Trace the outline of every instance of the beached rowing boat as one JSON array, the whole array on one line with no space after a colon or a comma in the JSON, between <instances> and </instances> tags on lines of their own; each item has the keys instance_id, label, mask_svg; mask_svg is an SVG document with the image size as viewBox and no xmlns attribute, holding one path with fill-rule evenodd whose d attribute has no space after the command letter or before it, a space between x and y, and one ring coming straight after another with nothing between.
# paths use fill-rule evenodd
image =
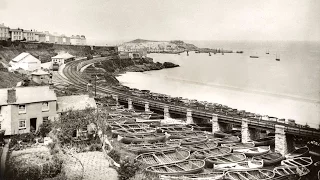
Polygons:
<instances>
[{"instance_id":1,"label":"beached rowing boat","mask_svg":"<svg viewBox=\"0 0 320 180\"><path fill-rule=\"evenodd\" d=\"M286 158L279 153L277 152L269 152L269 153L257 156L255 156L251 159L256 160L263 160L264 166L268 166L273 165L280 164L281 161L285 159Z\"/></svg>"},{"instance_id":2,"label":"beached rowing boat","mask_svg":"<svg viewBox=\"0 0 320 180\"><path fill-rule=\"evenodd\" d=\"M182 147L184 145L189 145L203 143L207 141L208 139L208 137L204 136L200 137L202 136L198 137L193 137L181 139L181 143Z\"/></svg>"},{"instance_id":3,"label":"beached rowing boat","mask_svg":"<svg viewBox=\"0 0 320 180\"><path fill-rule=\"evenodd\" d=\"M267 137L259 139L253 141L256 147L257 146L261 146L274 145L275 143L275 137L273 136L269 136L271 137Z\"/></svg>"},{"instance_id":4,"label":"beached rowing boat","mask_svg":"<svg viewBox=\"0 0 320 180\"><path fill-rule=\"evenodd\" d=\"M233 136L231 134L225 133L221 131L218 131L214 132L214 137L221 138L228 137L229 136Z\"/></svg>"},{"instance_id":5,"label":"beached rowing boat","mask_svg":"<svg viewBox=\"0 0 320 180\"><path fill-rule=\"evenodd\" d=\"M176 131L178 132L173 132L167 133L171 136L168 138L173 139L181 139L185 138L198 137L206 137L206 134L202 131Z\"/></svg>"},{"instance_id":6,"label":"beached rowing boat","mask_svg":"<svg viewBox=\"0 0 320 180\"><path fill-rule=\"evenodd\" d=\"M200 159L205 159L207 157L219 155L224 154L231 153L231 148L227 147L216 147L208 149L207 149L195 151L193 154L195 157L195 158Z\"/></svg>"},{"instance_id":7,"label":"beached rowing boat","mask_svg":"<svg viewBox=\"0 0 320 180\"><path fill-rule=\"evenodd\" d=\"M212 167L212 165L217 164L224 164L235 163L243 161L247 160L246 159L246 155L243 153L232 153L228 154L224 154L210 157L207 157L205 160L209 167Z\"/></svg>"},{"instance_id":8,"label":"beached rowing boat","mask_svg":"<svg viewBox=\"0 0 320 180\"><path fill-rule=\"evenodd\" d=\"M253 170L246 170L230 171L226 172L225 176L227 179L236 180L270 180L274 178L275 174L273 171L266 169L257 169Z\"/></svg>"},{"instance_id":9,"label":"beached rowing boat","mask_svg":"<svg viewBox=\"0 0 320 180\"><path fill-rule=\"evenodd\" d=\"M310 155L309 154L309 148L306 146L299 148L296 149L292 152L285 155L285 156L287 159L292 158L306 156Z\"/></svg>"},{"instance_id":10,"label":"beached rowing boat","mask_svg":"<svg viewBox=\"0 0 320 180\"><path fill-rule=\"evenodd\" d=\"M290 166L279 166L274 168L274 172L279 175L285 175L298 174L299 176L303 176L308 174L311 171L305 167L301 166L300 167Z\"/></svg>"},{"instance_id":11,"label":"beached rowing boat","mask_svg":"<svg viewBox=\"0 0 320 180\"><path fill-rule=\"evenodd\" d=\"M221 171L217 171L212 168L207 168L205 167L203 171L204 172L193 174L175 175L161 175L160 178L162 180L222 180L225 174L225 172Z\"/></svg>"},{"instance_id":12,"label":"beached rowing boat","mask_svg":"<svg viewBox=\"0 0 320 180\"><path fill-rule=\"evenodd\" d=\"M194 144L188 145L184 145L182 146L188 149L192 152L200 150L202 150L214 148L218 146L218 143L213 141L206 141L206 142Z\"/></svg>"},{"instance_id":13,"label":"beached rowing boat","mask_svg":"<svg viewBox=\"0 0 320 180\"><path fill-rule=\"evenodd\" d=\"M256 145L252 142L248 142L250 143L233 143L225 144L221 144L222 147L229 147L233 150L234 149L240 149L251 148L255 146Z\"/></svg>"},{"instance_id":14,"label":"beached rowing boat","mask_svg":"<svg viewBox=\"0 0 320 180\"><path fill-rule=\"evenodd\" d=\"M153 144L149 143L131 144L125 145L123 146L130 151L131 151L138 154L145 153L153 152L157 151L172 150L177 148L180 147L180 142L178 141L166 141L168 142L152 143Z\"/></svg>"},{"instance_id":15,"label":"beached rowing boat","mask_svg":"<svg viewBox=\"0 0 320 180\"><path fill-rule=\"evenodd\" d=\"M155 128L147 127L145 128L130 128L128 129L124 128L113 130L112 129L112 134L116 135L127 134L131 134L135 135L140 134L149 134L157 132Z\"/></svg>"},{"instance_id":16,"label":"beached rowing boat","mask_svg":"<svg viewBox=\"0 0 320 180\"><path fill-rule=\"evenodd\" d=\"M160 132L166 132L170 134L170 133L174 133L178 132L179 134L179 132L192 131L192 128L185 127L181 126L163 126L161 127L157 127L157 131Z\"/></svg>"},{"instance_id":17,"label":"beached rowing boat","mask_svg":"<svg viewBox=\"0 0 320 180\"><path fill-rule=\"evenodd\" d=\"M297 157L295 158L283 160L281 161L281 165L290 166L301 166L306 167L310 166L313 162L311 157Z\"/></svg>"},{"instance_id":18,"label":"beached rowing boat","mask_svg":"<svg viewBox=\"0 0 320 180\"><path fill-rule=\"evenodd\" d=\"M300 176L296 174L282 175L278 175L276 174L274 178L271 179L274 180L301 180L301 177Z\"/></svg>"},{"instance_id":19,"label":"beached rowing boat","mask_svg":"<svg viewBox=\"0 0 320 180\"><path fill-rule=\"evenodd\" d=\"M134 159L148 165L155 165L164 164L175 163L186 160L187 159L190 157L190 151L187 150L182 148L177 148L177 149L161 151L153 152L149 153L145 153L141 154Z\"/></svg>"},{"instance_id":20,"label":"beached rowing boat","mask_svg":"<svg viewBox=\"0 0 320 180\"><path fill-rule=\"evenodd\" d=\"M270 146L261 146L257 147L242 149L234 149L233 152L243 153L247 156L249 157L261 155L268 153L270 150Z\"/></svg>"},{"instance_id":21,"label":"beached rowing boat","mask_svg":"<svg viewBox=\"0 0 320 180\"><path fill-rule=\"evenodd\" d=\"M236 163L220 164L215 164L214 167L215 169L224 171L233 170L246 170L262 168L263 166L263 162L262 160L258 161L252 160L254 161L245 161Z\"/></svg>"},{"instance_id":22,"label":"beached rowing boat","mask_svg":"<svg viewBox=\"0 0 320 180\"><path fill-rule=\"evenodd\" d=\"M119 138L120 141L127 144L133 143L150 142L148 143L163 142L165 139L166 135L162 133L153 133L151 134L140 134L135 135L121 134L121 136Z\"/></svg>"},{"instance_id":23,"label":"beached rowing boat","mask_svg":"<svg viewBox=\"0 0 320 180\"><path fill-rule=\"evenodd\" d=\"M181 162L175 163L166 164L162 165L158 165L150 166L145 169L146 172L157 173L155 174L171 175L175 175L192 174L201 172L204 169L205 163L203 160L193 159L189 159L191 160L186 160Z\"/></svg>"},{"instance_id":24,"label":"beached rowing boat","mask_svg":"<svg viewBox=\"0 0 320 180\"><path fill-rule=\"evenodd\" d=\"M223 144L236 143L240 142L241 139L237 136L229 136L227 137L215 139L212 139L220 145Z\"/></svg>"}]
</instances>

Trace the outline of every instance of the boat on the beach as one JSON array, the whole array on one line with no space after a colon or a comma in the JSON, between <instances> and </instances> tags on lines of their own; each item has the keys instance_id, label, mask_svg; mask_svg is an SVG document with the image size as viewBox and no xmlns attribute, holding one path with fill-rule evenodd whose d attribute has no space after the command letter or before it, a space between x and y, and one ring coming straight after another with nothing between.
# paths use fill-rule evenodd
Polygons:
<instances>
[{"instance_id":1,"label":"boat on the beach","mask_svg":"<svg viewBox=\"0 0 320 180\"><path fill-rule=\"evenodd\" d=\"M273 179L274 180L301 180L301 177L299 175L295 174L283 175L279 175L277 173Z\"/></svg>"},{"instance_id":2,"label":"boat on the beach","mask_svg":"<svg viewBox=\"0 0 320 180\"><path fill-rule=\"evenodd\" d=\"M269 152L269 153L257 156L255 156L251 159L256 160L263 160L264 166L268 166L273 165L280 164L281 161L285 159L286 158L279 153L277 152Z\"/></svg>"},{"instance_id":3,"label":"boat on the beach","mask_svg":"<svg viewBox=\"0 0 320 180\"><path fill-rule=\"evenodd\" d=\"M225 144L221 144L222 147L230 147L232 150L237 149L253 148L255 145L253 142L248 142L250 143L233 143Z\"/></svg>"},{"instance_id":4,"label":"boat on the beach","mask_svg":"<svg viewBox=\"0 0 320 180\"><path fill-rule=\"evenodd\" d=\"M235 163L243 161L247 160L246 159L246 155L243 153L232 153L228 154L224 154L210 157L207 157L205 160L206 162L209 166L210 167L215 164L224 164Z\"/></svg>"},{"instance_id":5,"label":"boat on the beach","mask_svg":"<svg viewBox=\"0 0 320 180\"><path fill-rule=\"evenodd\" d=\"M171 131L173 132L168 132L169 136L170 135L169 139L181 139L185 138L198 137L206 137L206 134L202 131Z\"/></svg>"},{"instance_id":6,"label":"boat on the beach","mask_svg":"<svg viewBox=\"0 0 320 180\"><path fill-rule=\"evenodd\" d=\"M202 136L198 137L194 137L186 138L181 139L181 145L184 146L182 145L187 145L198 144L206 142L208 139L208 137L204 136L200 137Z\"/></svg>"},{"instance_id":7,"label":"boat on the beach","mask_svg":"<svg viewBox=\"0 0 320 180\"><path fill-rule=\"evenodd\" d=\"M173 163L160 165L156 165L150 166L145 169L146 172L157 173L155 174L172 175L176 175L191 174L198 173L204 170L205 162L204 160L193 159L189 159L189 160L182 161L177 163Z\"/></svg>"},{"instance_id":8,"label":"boat on the beach","mask_svg":"<svg viewBox=\"0 0 320 180\"><path fill-rule=\"evenodd\" d=\"M274 178L275 174L273 171L266 169L255 169L251 170L244 170L230 171L226 172L225 176L227 179L234 180L270 180Z\"/></svg>"},{"instance_id":9,"label":"boat on the beach","mask_svg":"<svg viewBox=\"0 0 320 180\"><path fill-rule=\"evenodd\" d=\"M162 142L165 140L166 135L162 133L153 133L149 134L131 135L125 134L121 135L120 140L122 142L126 144L134 143L149 142L149 143Z\"/></svg>"},{"instance_id":10,"label":"boat on the beach","mask_svg":"<svg viewBox=\"0 0 320 180\"><path fill-rule=\"evenodd\" d=\"M116 135L127 134L127 135L130 134L134 135L141 134L149 134L157 132L155 128L148 127L146 128L124 128L113 130L112 129L112 134Z\"/></svg>"},{"instance_id":11,"label":"boat on the beach","mask_svg":"<svg viewBox=\"0 0 320 180\"><path fill-rule=\"evenodd\" d=\"M247 156L252 157L252 156L256 156L268 153L270 150L270 146L261 146L257 147L250 148L240 149L234 149L233 152L242 153L243 153Z\"/></svg>"},{"instance_id":12,"label":"boat on the beach","mask_svg":"<svg viewBox=\"0 0 320 180\"><path fill-rule=\"evenodd\" d=\"M108 124L110 125L112 129L130 129L143 128L147 128L151 125L148 124L142 123L131 123L133 124L129 123L131 124L119 123L116 122L112 124Z\"/></svg>"},{"instance_id":13,"label":"boat on the beach","mask_svg":"<svg viewBox=\"0 0 320 180\"><path fill-rule=\"evenodd\" d=\"M262 168L263 166L263 162L262 160L258 161L253 160L251 161L246 161L235 163L219 164L215 164L214 167L215 169L223 171L234 170L246 170Z\"/></svg>"},{"instance_id":14,"label":"boat on the beach","mask_svg":"<svg viewBox=\"0 0 320 180\"><path fill-rule=\"evenodd\" d=\"M253 141L256 147L257 146L264 146L271 145L275 144L275 138L274 136L270 136L270 137L261 138Z\"/></svg>"},{"instance_id":15,"label":"boat on the beach","mask_svg":"<svg viewBox=\"0 0 320 180\"><path fill-rule=\"evenodd\" d=\"M190 150L191 152L201 150L209 149L214 148L218 146L218 143L213 141L207 141L205 142L195 144L185 145L182 146Z\"/></svg>"},{"instance_id":16,"label":"boat on the beach","mask_svg":"<svg viewBox=\"0 0 320 180\"><path fill-rule=\"evenodd\" d=\"M213 168L209 168L205 167L204 168L203 172L199 173L192 174L176 175L161 175L160 178L162 180L223 180L225 173L224 171L218 171Z\"/></svg>"},{"instance_id":17,"label":"boat on the beach","mask_svg":"<svg viewBox=\"0 0 320 180\"><path fill-rule=\"evenodd\" d=\"M231 148L227 147L216 147L208 149L207 149L195 151L193 154L195 157L195 158L200 159L205 159L206 157L215 156L223 154L231 153Z\"/></svg>"},{"instance_id":18,"label":"boat on the beach","mask_svg":"<svg viewBox=\"0 0 320 180\"><path fill-rule=\"evenodd\" d=\"M281 161L281 165L290 166L301 166L306 167L310 166L313 162L311 157L295 157L297 158L293 158L284 160Z\"/></svg>"},{"instance_id":19,"label":"boat on the beach","mask_svg":"<svg viewBox=\"0 0 320 180\"><path fill-rule=\"evenodd\" d=\"M220 145L223 144L236 143L240 142L241 139L237 136L229 136L227 137L215 139L212 139Z\"/></svg>"},{"instance_id":20,"label":"boat on the beach","mask_svg":"<svg viewBox=\"0 0 320 180\"><path fill-rule=\"evenodd\" d=\"M178 149L160 151L145 153L139 155L134 159L140 162L144 163L148 165L155 165L164 164L175 163L186 160L187 159L190 157L190 151L187 150L182 148L176 148Z\"/></svg>"},{"instance_id":21,"label":"boat on the beach","mask_svg":"<svg viewBox=\"0 0 320 180\"><path fill-rule=\"evenodd\" d=\"M259 56L252 56L254 55L250 56L250 58L259 58Z\"/></svg>"},{"instance_id":22,"label":"boat on the beach","mask_svg":"<svg viewBox=\"0 0 320 180\"><path fill-rule=\"evenodd\" d=\"M131 151L138 154L145 153L153 152L158 151L172 150L177 148L180 147L180 142L178 141L171 141L173 142L168 141L167 142L153 143L143 143L145 142L138 144L132 144L124 145L124 147L130 151Z\"/></svg>"},{"instance_id":23,"label":"boat on the beach","mask_svg":"<svg viewBox=\"0 0 320 180\"><path fill-rule=\"evenodd\" d=\"M311 171L307 168L302 166L299 167L295 166L279 166L274 168L274 172L279 175L287 175L296 174L300 176L304 176L308 174Z\"/></svg>"},{"instance_id":24,"label":"boat on the beach","mask_svg":"<svg viewBox=\"0 0 320 180\"><path fill-rule=\"evenodd\" d=\"M221 131L218 131L214 132L214 137L222 138L232 136L231 134L225 133Z\"/></svg>"},{"instance_id":25,"label":"boat on the beach","mask_svg":"<svg viewBox=\"0 0 320 180\"><path fill-rule=\"evenodd\" d=\"M171 133L177 133L185 131L192 131L192 128L181 126L160 126L162 127L157 127L157 131L160 132L166 132L170 134Z\"/></svg>"},{"instance_id":26,"label":"boat on the beach","mask_svg":"<svg viewBox=\"0 0 320 180\"><path fill-rule=\"evenodd\" d=\"M307 146L303 146L305 147L297 148L292 152L285 155L286 158L288 159L297 157L308 156L309 154L309 148Z\"/></svg>"}]
</instances>

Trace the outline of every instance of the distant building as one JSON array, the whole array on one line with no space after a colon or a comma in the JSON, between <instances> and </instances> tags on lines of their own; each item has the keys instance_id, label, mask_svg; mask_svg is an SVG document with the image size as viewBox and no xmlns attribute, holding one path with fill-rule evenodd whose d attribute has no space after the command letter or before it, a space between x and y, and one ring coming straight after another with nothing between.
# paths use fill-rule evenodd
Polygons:
<instances>
[{"instance_id":1,"label":"distant building","mask_svg":"<svg viewBox=\"0 0 320 180\"><path fill-rule=\"evenodd\" d=\"M36 41L36 32L31 30L30 31L28 30L24 30L23 32L23 36L26 41Z\"/></svg>"},{"instance_id":2,"label":"distant building","mask_svg":"<svg viewBox=\"0 0 320 180\"><path fill-rule=\"evenodd\" d=\"M64 35L61 35L62 39L62 44L70 45L71 44L70 39L71 38Z\"/></svg>"},{"instance_id":3,"label":"distant building","mask_svg":"<svg viewBox=\"0 0 320 180\"><path fill-rule=\"evenodd\" d=\"M3 22L1 25L0 23L0 40L8 40L10 38L9 27L4 26Z\"/></svg>"},{"instance_id":4,"label":"distant building","mask_svg":"<svg viewBox=\"0 0 320 180\"><path fill-rule=\"evenodd\" d=\"M130 52L119 52L119 58L122 59L129 59L130 58L129 53Z\"/></svg>"},{"instance_id":5,"label":"distant building","mask_svg":"<svg viewBox=\"0 0 320 180\"><path fill-rule=\"evenodd\" d=\"M33 87L21 87L0 89L0 129L5 131L5 135L11 135L15 134L28 133L31 129L38 130L39 126L45 121L54 120L57 114L57 98L54 90L49 88L49 86L35 86Z\"/></svg>"},{"instance_id":6,"label":"distant building","mask_svg":"<svg viewBox=\"0 0 320 180\"><path fill-rule=\"evenodd\" d=\"M65 52L61 53L51 58L52 60L52 65L54 64L58 64L59 66L69 61L71 61L75 59L75 56L72 55L67 52L68 53L63 53Z\"/></svg>"},{"instance_id":7,"label":"distant building","mask_svg":"<svg viewBox=\"0 0 320 180\"><path fill-rule=\"evenodd\" d=\"M70 41L72 45L86 45L86 39L84 35L79 36L81 35L73 35L70 37Z\"/></svg>"},{"instance_id":8,"label":"distant building","mask_svg":"<svg viewBox=\"0 0 320 180\"><path fill-rule=\"evenodd\" d=\"M55 36L51 34L47 31L45 31L45 42L48 43L55 43Z\"/></svg>"},{"instance_id":9,"label":"distant building","mask_svg":"<svg viewBox=\"0 0 320 180\"><path fill-rule=\"evenodd\" d=\"M10 29L9 31L10 33L11 41L22 41L24 38L23 30L18 28L19 29Z\"/></svg>"},{"instance_id":10,"label":"distant building","mask_svg":"<svg viewBox=\"0 0 320 180\"><path fill-rule=\"evenodd\" d=\"M30 54L25 52L20 54L9 62L10 66L9 70L15 70L22 69L28 71L33 71L41 68L41 61Z\"/></svg>"},{"instance_id":11,"label":"distant building","mask_svg":"<svg viewBox=\"0 0 320 180\"><path fill-rule=\"evenodd\" d=\"M40 42L46 42L46 34L42 32L35 32L35 41Z\"/></svg>"},{"instance_id":12,"label":"distant building","mask_svg":"<svg viewBox=\"0 0 320 180\"><path fill-rule=\"evenodd\" d=\"M31 80L38 84L49 84L51 79L50 78L50 73L47 72L43 70L39 69L31 73Z\"/></svg>"}]
</instances>

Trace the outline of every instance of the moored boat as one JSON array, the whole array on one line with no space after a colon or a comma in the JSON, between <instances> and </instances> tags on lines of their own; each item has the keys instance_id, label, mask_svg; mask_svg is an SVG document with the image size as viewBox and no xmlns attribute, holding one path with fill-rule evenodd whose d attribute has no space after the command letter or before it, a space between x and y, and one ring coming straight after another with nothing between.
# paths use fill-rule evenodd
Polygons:
<instances>
[{"instance_id":1,"label":"moored boat","mask_svg":"<svg viewBox=\"0 0 320 180\"><path fill-rule=\"evenodd\" d=\"M189 159L189 160L182 161L182 162L159 165L150 166L145 169L146 172L157 173L155 174L172 175L177 175L190 174L197 173L203 171L205 164L204 160L193 159Z\"/></svg>"},{"instance_id":2,"label":"moored boat","mask_svg":"<svg viewBox=\"0 0 320 180\"><path fill-rule=\"evenodd\" d=\"M258 161L252 160L254 161L245 161L236 163L220 164L215 164L214 167L215 169L224 171L233 170L244 170L255 169L262 168L263 166L263 162L262 160Z\"/></svg>"},{"instance_id":3,"label":"moored boat","mask_svg":"<svg viewBox=\"0 0 320 180\"><path fill-rule=\"evenodd\" d=\"M149 134L131 135L127 135L125 134L120 137L121 142L128 144L133 143L149 142L150 143L161 142L165 140L166 135L162 133L152 133L154 134Z\"/></svg>"},{"instance_id":4,"label":"moored boat","mask_svg":"<svg viewBox=\"0 0 320 180\"><path fill-rule=\"evenodd\" d=\"M306 175L311 171L305 167L301 166L300 167L290 166L279 166L274 168L274 172L279 175L285 175L298 174L300 176L304 176Z\"/></svg>"},{"instance_id":5,"label":"moored boat","mask_svg":"<svg viewBox=\"0 0 320 180\"><path fill-rule=\"evenodd\" d=\"M310 166L313 162L311 157L295 157L297 158L293 158L284 160L281 161L281 165L290 166L301 166L306 167Z\"/></svg>"},{"instance_id":6,"label":"moored boat","mask_svg":"<svg viewBox=\"0 0 320 180\"><path fill-rule=\"evenodd\" d=\"M188 149L192 152L200 150L202 150L214 148L218 146L218 143L213 141L208 141L200 143L199 143L187 145L184 145L182 146Z\"/></svg>"},{"instance_id":7,"label":"moored boat","mask_svg":"<svg viewBox=\"0 0 320 180\"><path fill-rule=\"evenodd\" d=\"M193 174L175 175L161 175L160 178L162 180L219 180L223 178L225 174L225 172L221 171L217 171L213 169L215 168L209 168L205 167L203 171L204 172Z\"/></svg>"},{"instance_id":8,"label":"moored boat","mask_svg":"<svg viewBox=\"0 0 320 180\"><path fill-rule=\"evenodd\" d=\"M246 160L246 155L243 153L231 153L229 154L225 154L216 156L208 157L205 160L206 162L209 166L210 167L215 164L221 164L234 163L244 161Z\"/></svg>"},{"instance_id":9,"label":"moored boat","mask_svg":"<svg viewBox=\"0 0 320 180\"><path fill-rule=\"evenodd\" d=\"M157 151L172 150L177 148L180 146L180 142L176 141L169 141L169 142L151 143L153 144L149 143L131 144L125 145L124 147L130 151L131 151L138 154L145 153L153 152Z\"/></svg>"},{"instance_id":10,"label":"moored boat","mask_svg":"<svg viewBox=\"0 0 320 180\"><path fill-rule=\"evenodd\" d=\"M250 56L250 58L259 58L259 56Z\"/></svg>"},{"instance_id":11,"label":"moored boat","mask_svg":"<svg viewBox=\"0 0 320 180\"><path fill-rule=\"evenodd\" d=\"M153 128L147 127L149 128L131 128L127 129L123 128L114 130L112 130L112 134L118 135L125 134L134 134L132 135L141 134L149 134L154 133L157 131L155 130L157 129Z\"/></svg>"},{"instance_id":12,"label":"moored boat","mask_svg":"<svg viewBox=\"0 0 320 180\"><path fill-rule=\"evenodd\" d=\"M270 180L274 178L275 174L273 171L266 169L255 169L251 170L246 170L230 171L226 172L225 177L230 179L233 180Z\"/></svg>"},{"instance_id":13,"label":"moored boat","mask_svg":"<svg viewBox=\"0 0 320 180\"><path fill-rule=\"evenodd\" d=\"M267 137L259 139L253 141L256 147L257 146L264 146L271 145L275 144L275 137L271 136L269 137Z\"/></svg>"},{"instance_id":14,"label":"moored boat","mask_svg":"<svg viewBox=\"0 0 320 180\"><path fill-rule=\"evenodd\" d=\"M145 153L141 154L134 159L136 160L149 165L155 165L164 164L175 163L186 160L187 159L190 157L190 151L187 150L182 148L177 148L177 149L161 151L153 152L149 153Z\"/></svg>"},{"instance_id":15,"label":"moored boat","mask_svg":"<svg viewBox=\"0 0 320 180\"><path fill-rule=\"evenodd\" d=\"M181 126L160 126L162 127L157 127L157 131L160 132L168 132L169 134L172 133L177 133L187 131L192 131L192 128L185 127Z\"/></svg>"},{"instance_id":16,"label":"moored boat","mask_svg":"<svg viewBox=\"0 0 320 180\"><path fill-rule=\"evenodd\" d=\"M185 138L198 137L206 137L206 134L202 131L175 131L177 132L173 132L167 133L171 136L168 138L173 139L181 139Z\"/></svg>"},{"instance_id":17,"label":"moored boat","mask_svg":"<svg viewBox=\"0 0 320 180\"><path fill-rule=\"evenodd\" d=\"M231 148L227 147L216 147L208 149L207 149L195 151L193 154L197 159L203 159L207 157L219 155L224 154L231 153Z\"/></svg>"},{"instance_id":18,"label":"moored boat","mask_svg":"<svg viewBox=\"0 0 320 180\"><path fill-rule=\"evenodd\" d=\"M216 141L219 145L222 144L236 143L240 142L240 138L237 136L229 136L227 137L215 139L213 140Z\"/></svg>"},{"instance_id":19,"label":"moored boat","mask_svg":"<svg viewBox=\"0 0 320 180\"><path fill-rule=\"evenodd\" d=\"M233 152L243 153L247 156L252 157L252 156L256 156L268 153L270 150L270 146L260 146L258 147L249 148L243 149L234 149Z\"/></svg>"},{"instance_id":20,"label":"moored boat","mask_svg":"<svg viewBox=\"0 0 320 180\"><path fill-rule=\"evenodd\" d=\"M298 148L292 152L285 155L285 156L287 159L292 158L306 156L310 155L309 154L309 148L307 146L303 146L305 147Z\"/></svg>"},{"instance_id":21,"label":"moored boat","mask_svg":"<svg viewBox=\"0 0 320 180\"><path fill-rule=\"evenodd\" d=\"M229 136L233 136L231 134L225 133L221 131L216 131L215 133L214 131L214 136L220 138L228 137Z\"/></svg>"},{"instance_id":22,"label":"moored boat","mask_svg":"<svg viewBox=\"0 0 320 180\"><path fill-rule=\"evenodd\" d=\"M182 146L185 145L197 144L206 142L208 139L208 137L204 136L200 137L194 137L181 139L181 144Z\"/></svg>"},{"instance_id":23,"label":"moored boat","mask_svg":"<svg viewBox=\"0 0 320 180\"><path fill-rule=\"evenodd\" d=\"M251 159L258 160L263 160L264 166L268 166L273 165L280 164L281 161L285 159L286 158L279 153L277 152L269 152L269 153L257 156L255 156Z\"/></svg>"},{"instance_id":24,"label":"moored boat","mask_svg":"<svg viewBox=\"0 0 320 180\"><path fill-rule=\"evenodd\" d=\"M233 143L225 144L221 144L222 147L229 147L233 150L234 149L238 149L251 148L255 146L256 145L252 142L248 142L250 143Z\"/></svg>"},{"instance_id":25,"label":"moored boat","mask_svg":"<svg viewBox=\"0 0 320 180\"><path fill-rule=\"evenodd\" d=\"M277 175L277 173L273 179L274 180L299 180L302 178L300 176L296 174L282 175Z\"/></svg>"}]
</instances>

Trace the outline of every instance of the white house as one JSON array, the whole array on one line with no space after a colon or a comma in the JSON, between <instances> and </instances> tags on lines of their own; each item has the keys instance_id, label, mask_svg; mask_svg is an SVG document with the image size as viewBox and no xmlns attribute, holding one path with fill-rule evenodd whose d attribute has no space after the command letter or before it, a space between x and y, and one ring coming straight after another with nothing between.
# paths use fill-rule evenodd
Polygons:
<instances>
[{"instance_id":1,"label":"white house","mask_svg":"<svg viewBox=\"0 0 320 180\"><path fill-rule=\"evenodd\" d=\"M41 83L49 84L50 82L50 73L47 72L40 69L38 70L37 70L31 73L31 77L32 81L33 81L38 84L43 84Z\"/></svg>"},{"instance_id":2,"label":"white house","mask_svg":"<svg viewBox=\"0 0 320 180\"><path fill-rule=\"evenodd\" d=\"M41 61L30 54L25 52L17 56L9 62L10 65L9 70L12 71L16 70L21 69L28 71L33 71L41 68Z\"/></svg>"},{"instance_id":3,"label":"white house","mask_svg":"<svg viewBox=\"0 0 320 180\"><path fill-rule=\"evenodd\" d=\"M51 58L52 60L52 64L58 64L59 66L65 63L65 61L74 59L76 57L68 53L61 53Z\"/></svg>"}]
</instances>

